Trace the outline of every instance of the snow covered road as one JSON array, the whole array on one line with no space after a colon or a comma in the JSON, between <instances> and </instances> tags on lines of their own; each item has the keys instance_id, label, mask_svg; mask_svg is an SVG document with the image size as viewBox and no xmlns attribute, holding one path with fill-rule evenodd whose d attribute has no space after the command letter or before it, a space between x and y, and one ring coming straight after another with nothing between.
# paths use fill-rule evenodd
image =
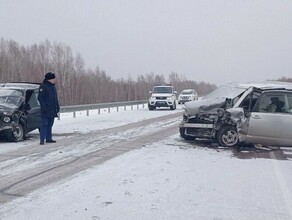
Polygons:
<instances>
[{"instance_id":1,"label":"snow covered road","mask_svg":"<svg viewBox=\"0 0 292 220\"><path fill-rule=\"evenodd\" d=\"M149 111L145 108L134 111L120 112L86 117L79 115L74 119L68 117L56 122L55 133L59 144L39 146L37 133L33 134L31 139L13 146L7 143L1 143L0 156L1 200L0 219L51 219L130 220L134 219L149 220L156 220L231 219L292 219L292 188L292 161L287 159L280 149L268 151L263 150L255 152L245 151L238 152L231 149L217 147L211 143L202 141L186 142L178 136L178 123L181 119L181 110L171 111Z\"/></svg>"},{"instance_id":2,"label":"snow covered road","mask_svg":"<svg viewBox=\"0 0 292 220\"><path fill-rule=\"evenodd\" d=\"M2 195L0 199L0 205L18 197L24 196L28 193L49 184L101 163L126 152L143 146L150 143L158 141L170 135L177 133L181 112L162 116L103 130L98 132L83 134L78 134L61 139L55 144L48 144L41 147L37 142L12 152L2 154L0 158L0 166L1 174L0 191Z\"/></svg>"}]
</instances>

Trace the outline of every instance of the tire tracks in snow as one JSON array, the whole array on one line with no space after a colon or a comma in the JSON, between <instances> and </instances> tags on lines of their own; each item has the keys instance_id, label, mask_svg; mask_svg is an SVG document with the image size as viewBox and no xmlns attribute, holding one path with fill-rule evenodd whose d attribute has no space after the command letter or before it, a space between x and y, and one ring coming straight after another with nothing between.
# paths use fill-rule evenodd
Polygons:
<instances>
[{"instance_id":1,"label":"tire tracks in snow","mask_svg":"<svg viewBox=\"0 0 292 220\"><path fill-rule=\"evenodd\" d=\"M56 144L48 144L40 146L38 143L30 145L12 152L6 153L0 155L0 168L1 172L0 177L0 204L6 203L16 198L22 197L35 190L73 175L79 172L100 164L106 161L132 150L137 149L172 135L178 133L178 125L182 112L149 119L112 128L101 130L86 134L79 134L59 140Z\"/></svg>"}]
</instances>

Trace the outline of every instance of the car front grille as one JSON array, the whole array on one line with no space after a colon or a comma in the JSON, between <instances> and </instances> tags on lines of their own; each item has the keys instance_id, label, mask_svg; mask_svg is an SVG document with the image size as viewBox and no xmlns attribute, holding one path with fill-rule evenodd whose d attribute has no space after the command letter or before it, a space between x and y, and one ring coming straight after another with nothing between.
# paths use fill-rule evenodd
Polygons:
<instances>
[{"instance_id":1,"label":"car front grille","mask_svg":"<svg viewBox=\"0 0 292 220\"><path fill-rule=\"evenodd\" d=\"M180 98L183 100L188 100L192 98L189 96L181 96Z\"/></svg>"},{"instance_id":2,"label":"car front grille","mask_svg":"<svg viewBox=\"0 0 292 220\"><path fill-rule=\"evenodd\" d=\"M168 98L166 97L156 97L157 100L166 100Z\"/></svg>"}]
</instances>

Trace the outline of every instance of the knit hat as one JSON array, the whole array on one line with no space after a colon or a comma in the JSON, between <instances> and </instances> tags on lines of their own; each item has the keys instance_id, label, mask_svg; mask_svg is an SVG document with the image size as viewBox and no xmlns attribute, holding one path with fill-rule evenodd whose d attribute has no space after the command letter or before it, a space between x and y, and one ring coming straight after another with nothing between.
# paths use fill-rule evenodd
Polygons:
<instances>
[{"instance_id":1,"label":"knit hat","mask_svg":"<svg viewBox=\"0 0 292 220\"><path fill-rule=\"evenodd\" d=\"M56 78L55 75L55 73L51 72L49 72L45 74L45 79L48 80Z\"/></svg>"}]
</instances>

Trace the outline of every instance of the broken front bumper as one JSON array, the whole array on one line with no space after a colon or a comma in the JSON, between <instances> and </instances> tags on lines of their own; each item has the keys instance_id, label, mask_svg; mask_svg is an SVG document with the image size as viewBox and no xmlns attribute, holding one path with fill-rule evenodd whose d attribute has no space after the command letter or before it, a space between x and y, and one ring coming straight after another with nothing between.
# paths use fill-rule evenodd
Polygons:
<instances>
[{"instance_id":1,"label":"broken front bumper","mask_svg":"<svg viewBox=\"0 0 292 220\"><path fill-rule=\"evenodd\" d=\"M194 123L188 123L184 121L180 124L180 128L184 130L184 134L187 136L190 136L198 138L215 138L215 134L216 134L213 124Z\"/></svg>"}]
</instances>

